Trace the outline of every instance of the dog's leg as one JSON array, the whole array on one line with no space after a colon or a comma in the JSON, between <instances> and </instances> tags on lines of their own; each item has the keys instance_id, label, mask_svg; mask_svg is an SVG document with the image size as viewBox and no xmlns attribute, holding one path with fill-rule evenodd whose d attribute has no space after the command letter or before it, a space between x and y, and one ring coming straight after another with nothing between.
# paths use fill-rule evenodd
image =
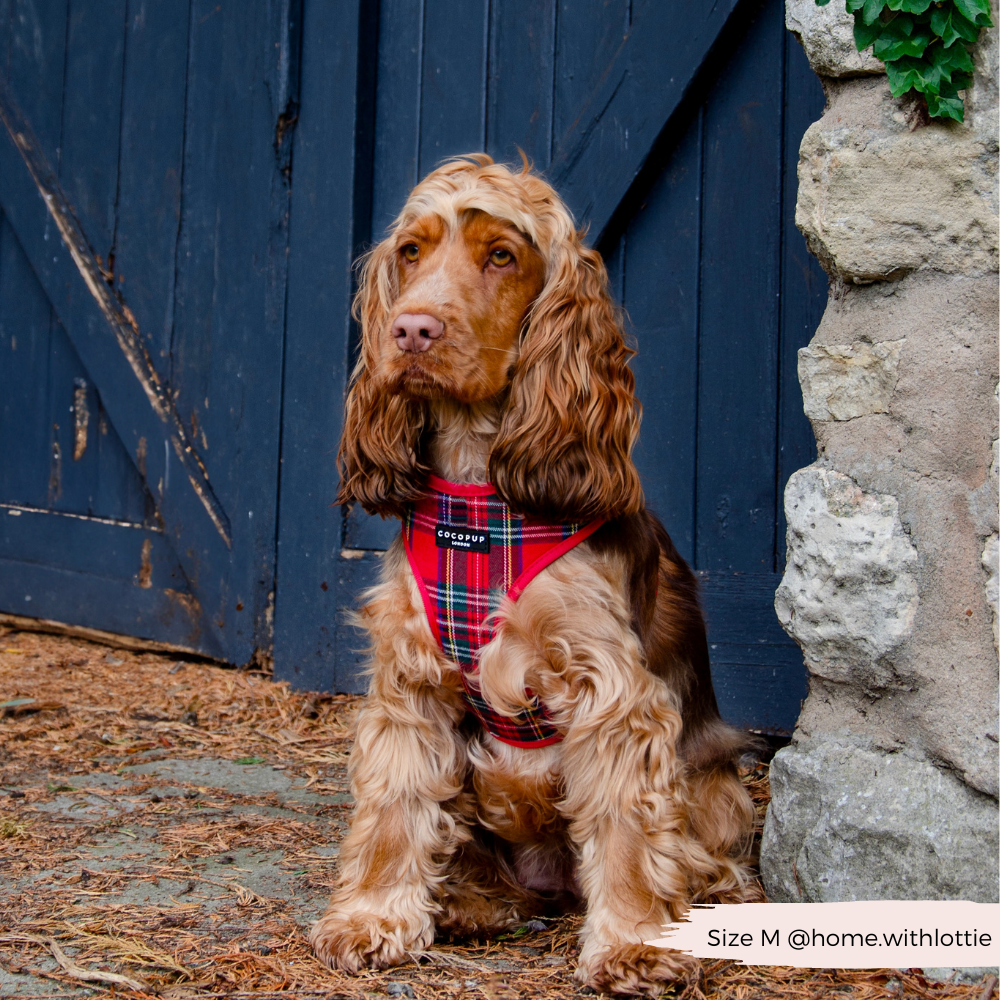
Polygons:
<instances>
[{"instance_id":1,"label":"dog's leg","mask_svg":"<svg viewBox=\"0 0 1000 1000\"><path fill-rule=\"evenodd\" d=\"M680 719L665 690L636 663L634 672L623 664L618 650L619 702L580 707L566 736L562 763L566 794L563 807L569 820L569 833L579 855L578 879L588 906L577 973L579 980L615 993L659 995L668 982L689 976L700 964L682 953L643 944L659 936L663 924L683 914L691 900L693 884L705 879L711 860L689 832L686 785L674 751ZM609 649L605 668L613 662L614 653Z\"/></svg>"},{"instance_id":2,"label":"dog's leg","mask_svg":"<svg viewBox=\"0 0 1000 1000\"><path fill-rule=\"evenodd\" d=\"M535 914L539 908L537 899L517 883L515 874L508 859L487 831L476 831L475 835L461 846L451 858L442 880L436 888L435 897L441 907L436 922L438 930L454 938L462 938L501 931Z\"/></svg>"},{"instance_id":3,"label":"dog's leg","mask_svg":"<svg viewBox=\"0 0 1000 1000\"><path fill-rule=\"evenodd\" d=\"M583 559L564 558L550 570L549 585L528 591L507 613L499 639L481 658L483 692L496 704L512 698L526 685L540 694L565 736L561 745L560 768L565 791L561 805L578 858L577 878L587 904L577 976L584 982L616 993L658 995L667 983L687 976L699 968L697 960L675 951L651 947L642 942L658 937L663 923L681 915L699 892L728 876L732 863L712 857L692 834L687 778L675 752L682 720L667 685L646 671L639 642L629 626L628 607L612 576L595 573Z\"/></svg>"},{"instance_id":4,"label":"dog's leg","mask_svg":"<svg viewBox=\"0 0 1000 1000\"><path fill-rule=\"evenodd\" d=\"M433 939L437 905L432 892L450 856L470 834L454 802L463 790L467 765L464 741L455 728L463 712L455 678L437 651L404 582L402 586L383 585L365 610L374 648L373 676L367 704L361 714L351 758L352 792L357 802L350 829L341 846L339 882L327 911L312 929L310 939L317 956L331 966L355 973L363 966L386 967L403 961L409 951L426 949Z\"/></svg>"}]
</instances>

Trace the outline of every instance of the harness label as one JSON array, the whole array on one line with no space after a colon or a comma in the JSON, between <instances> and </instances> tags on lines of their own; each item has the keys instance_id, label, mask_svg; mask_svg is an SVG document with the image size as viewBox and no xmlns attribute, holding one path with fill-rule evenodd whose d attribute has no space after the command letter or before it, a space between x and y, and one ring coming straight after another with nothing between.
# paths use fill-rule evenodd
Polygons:
<instances>
[{"instance_id":1,"label":"harness label","mask_svg":"<svg viewBox=\"0 0 1000 1000\"><path fill-rule=\"evenodd\" d=\"M437 547L482 553L490 553L490 537L488 531L437 523L435 529L435 542Z\"/></svg>"}]
</instances>

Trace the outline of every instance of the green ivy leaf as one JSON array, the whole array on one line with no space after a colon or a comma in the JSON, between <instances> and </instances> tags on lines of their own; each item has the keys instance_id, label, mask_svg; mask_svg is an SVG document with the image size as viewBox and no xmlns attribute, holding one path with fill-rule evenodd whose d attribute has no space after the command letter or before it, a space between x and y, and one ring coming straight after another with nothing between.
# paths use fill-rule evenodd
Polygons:
<instances>
[{"instance_id":1,"label":"green ivy leaf","mask_svg":"<svg viewBox=\"0 0 1000 1000\"><path fill-rule=\"evenodd\" d=\"M854 39L859 52L873 46L875 56L884 62L891 91L898 98L914 90L926 97L930 117L964 120L964 103L958 92L972 86L973 62L967 47L978 40L980 29L993 23L990 17L990 0L845 0L846 10L854 15ZM826 6L831 0L815 0L816 6Z\"/></svg>"},{"instance_id":2,"label":"green ivy leaf","mask_svg":"<svg viewBox=\"0 0 1000 1000\"><path fill-rule=\"evenodd\" d=\"M935 44L926 51L926 57L943 78L951 82L953 73L957 72L971 74L974 69L972 58L964 45L955 45L946 48L941 44Z\"/></svg>"},{"instance_id":3,"label":"green ivy leaf","mask_svg":"<svg viewBox=\"0 0 1000 1000\"><path fill-rule=\"evenodd\" d=\"M961 14L978 26L991 26L989 0L952 0L955 6Z\"/></svg>"},{"instance_id":4,"label":"green ivy leaf","mask_svg":"<svg viewBox=\"0 0 1000 1000\"><path fill-rule=\"evenodd\" d=\"M930 22L931 29L935 35L941 38L945 47L949 47L959 39L972 43L978 39L980 29L967 18L957 10L947 6L943 6L932 11Z\"/></svg>"},{"instance_id":5,"label":"green ivy leaf","mask_svg":"<svg viewBox=\"0 0 1000 1000\"><path fill-rule=\"evenodd\" d=\"M869 25L873 24L878 18L886 4L887 0L865 0L862 10L865 23Z\"/></svg>"},{"instance_id":6,"label":"green ivy leaf","mask_svg":"<svg viewBox=\"0 0 1000 1000\"><path fill-rule=\"evenodd\" d=\"M854 33L855 44L859 52L863 51L873 44L874 41L880 36L882 29L882 25L877 21L872 25L865 24L862 13L859 9L854 15L855 20Z\"/></svg>"},{"instance_id":7,"label":"green ivy leaf","mask_svg":"<svg viewBox=\"0 0 1000 1000\"><path fill-rule=\"evenodd\" d=\"M923 87L924 81L923 69L926 65L923 60L905 57L886 64L886 69L891 91L894 97L901 97L912 89L919 89L925 92Z\"/></svg>"},{"instance_id":8,"label":"green ivy leaf","mask_svg":"<svg viewBox=\"0 0 1000 1000\"><path fill-rule=\"evenodd\" d=\"M960 122L964 121L964 102L959 98L944 97L932 94L927 94L927 101L928 111L931 117L947 117Z\"/></svg>"},{"instance_id":9,"label":"green ivy leaf","mask_svg":"<svg viewBox=\"0 0 1000 1000\"><path fill-rule=\"evenodd\" d=\"M888 0L888 7L890 10L906 12L914 14L921 14L928 10L931 4L932 0Z\"/></svg>"},{"instance_id":10,"label":"green ivy leaf","mask_svg":"<svg viewBox=\"0 0 1000 1000\"><path fill-rule=\"evenodd\" d=\"M891 61L906 56L921 57L932 40L932 34L926 29L915 29L913 23L901 15L888 25L874 44L874 55L884 61Z\"/></svg>"}]
</instances>

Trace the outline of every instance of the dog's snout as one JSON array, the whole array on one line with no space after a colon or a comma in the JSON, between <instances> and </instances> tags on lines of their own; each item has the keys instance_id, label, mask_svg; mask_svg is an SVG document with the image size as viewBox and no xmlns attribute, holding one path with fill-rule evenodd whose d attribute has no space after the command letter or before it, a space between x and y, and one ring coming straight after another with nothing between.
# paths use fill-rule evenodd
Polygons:
<instances>
[{"instance_id":1,"label":"dog's snout","mask_svg":"<svg viewBox=\"0 0 1000 1000\"><path fill-rule=\"evenodd\" d=\"M444 325L440 320L429 314L404 314L399 315L393 324L392 333L397 345L400 350L418 353L428 350L431 345L432 341L439 339L444 333Z\"/></svg>"}]
</instances>

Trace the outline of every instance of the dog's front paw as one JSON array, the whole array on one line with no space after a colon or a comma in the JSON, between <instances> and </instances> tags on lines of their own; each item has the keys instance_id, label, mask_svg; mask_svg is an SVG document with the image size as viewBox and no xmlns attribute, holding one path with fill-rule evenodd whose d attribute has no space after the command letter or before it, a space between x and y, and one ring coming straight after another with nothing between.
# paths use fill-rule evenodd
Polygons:
<instances>
[{"instance_id":1,"label":"dog's front paw","mask_svg":"<svg viewBox=\"0 0 1000 1000\"><path fill-rule=\"evenodd\" d=\"M583 948L575 975L578 981L597 990L614 994L660 996L669 985L680 980L690 980L698 977L701 967L698 959L676 951L642 944L621 944L599 949Z\"/></svg>"},{"instance_id":2,"label":"dog's front paw","mask_svg":"<svg viewBox=\"0 0 1000 1000\"><path fill-rule=\"evenodd\" d=\"M327 965L353 974L366 967L380 969L399 964L407 958L407 952L423 950L429 947L433 939L433 924L429 918L408 924L393 922L374 914L362 912L342 913L330 910L314 926L310 934L310 942L317 957Z\"/></svg>"}]
</instances>

